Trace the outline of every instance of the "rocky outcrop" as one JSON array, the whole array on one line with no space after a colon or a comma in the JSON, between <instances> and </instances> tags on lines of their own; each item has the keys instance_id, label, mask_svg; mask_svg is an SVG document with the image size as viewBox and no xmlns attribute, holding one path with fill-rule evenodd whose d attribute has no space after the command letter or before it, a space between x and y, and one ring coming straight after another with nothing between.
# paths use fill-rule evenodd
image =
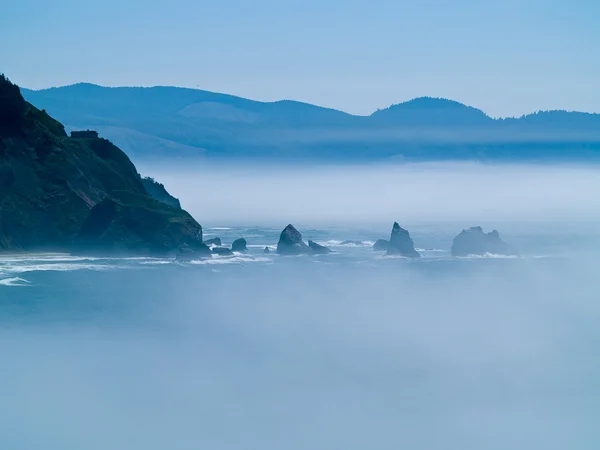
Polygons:
<instances>
[{"instance_id":1,"label":"rocky outcrop","mask_svg":"<svg viewBox=\"0 0 600 450\"><path fill-rule=\"evenodd\" d=\"M494 230L488 233L484 233L482 227L476 226L462 231L461 233L454 238L451 250L451 255L456 256L481 255L490 254L494 254L512 256L518 256L519 254L515 248L505 242L501 239L498 231Z\"/></svg>"},{"instance_id":2,"label":"rocky outcrop","mask_svg":"<svg viewBox=\"0 0 600 450\"><path fill-rule=\"evenodd\" d=\"M309 239L308 244L308 245L313 254L324 254L333 253L331 252L333 251L326 247L316 243L314 241L310 240Z\"/></svg>"},{"instance_id":3,"label":"rocky outcrop","mask_svg":"<svg viewBox=\"0 0 600 450\"><path fill-rule=\"evenodd\" d=\"M202 242L202 227L185 211L173 208L146 195L127 191L116 191L93 207L74 238L73 252L79 254L102 254L160 256L174 255L182 248L195 252L205 252L206 247Z\"/></svg>"},{"instance_id":4,"label":"rocky outcrop","mask_svg":"<svg viewBox=\"0 0 600 450\"><path fill-rule=\"evenodd\" d=\"M354 245L358 246L363 244L362 241L350 240L345 240L341 242L340 245Z\"/></svg>"},{"instance_id":5,"label":"rocky outcrop","mask_svg":"<svg viewBox=\"0 0 600 450\"><path fill-rule=\"evenodd\" d=\"M244 238L240 238L235 240L232 244L231 250L234 252L245 252L248 250L247 247L247 242Z\"/></svg>"},{"instance_id":6,"label":"rocky outcrop","mask_svg":"<svg viewBox=\"0 0 600 450\"><path fill-rule=\"evenodd\" d=\"M397 255L414 258L420 257L420 254L415 250L413 241L410 236L409 232L401 227L396 221L393 226L387 249L387 255Z\"/></svg>"},{"instance_id":7,"label":"rocky outcrop","mask_svg":"<svg viewBox=\"0 0 600 450\"><path fill-rule=\"evenodd\" d=\"M174 255L180 253L206 254L207 247L202 244L202 228L187 212L152 198L133 164L121 150L108 141L91 135L83 139L68 137L62 124L23 100L19 88L0 75L0 251L73 251L77 253L90 253L136 255Z\"/></svg>"},{"instance_id":8,"label":"rocky outcrop","mask_svg":"<svg viewBox=\"0 0 600 450\"><path fill-rule=\"evenodd\" d=\"M270 254L271 252L269 248L270 247L265 247L263 251L263 254Z\"/></svg>"},{"instance_id":9,"label":"rocky outcrop","mask_svg":"<svg viewBox=\"0 0 600 450\"><path fill-rule=\"evenodd\" d=\"M176 259L180 261L188 261L199 260L204 258L208 258L212 256L212 252L206 245L202 244L195 246L191 247L184 243L176 253Z\"/></svg>"},{"instance_id":10,"label":"rocky outcrop","mask_svg":"<svg viewBox=\"0 0 600 450\"><path fill-rule=\"evenodd\" d=\"M158 182L150 177L142 177L142 183L147 192L154 198L167 204L177 209L181 209L180 201L176 198L171 195L166 189L163 184Z\"/></svg>"},{"instance_id":11,"label":"rocky outcrop","mask_svg":"<svg viewBox=\"0 0 600 450\"><path fill-rule=\"evenodd\" d=\"M389 242L386 240L382 239L378 239L374 244L372 248L376 251L386 251L388 250Z\"/></svg>"},{"instance_id":12,"label":"rocky outcrop","mask_svg":"<svg viewBox=\"0 0 600 450\"><path fill-rule=\"evenodd\" d=\"M218 237L217 237L209 239L203 241L208 246L214 245L215 246L221 246L222 244L221 239Z\"/></svg>"},{"instance_id":13,"label":"rocky outcrop","mask_svg":"<svg viewBox=\"0 0 600 450\"><path fill-rule=\"evenodd\" d=\"M301 233L292 225L290 223L281 233L277 248L277 253L281 255L293 255L306 254L310 253L310 248L303 242Z\"/></svg>"},{"instance_id":14,"label":"rocky outcrop","mask_svg":"<svg viewBox=\"0 0 600 450\"><path fill-rule=\"evenodd\" d=\"M224 247L216 247L212 248L212 253L215 254L223 256L229 256L233 255L233 253L231 249Z\"/></svg>"}]
</instances>

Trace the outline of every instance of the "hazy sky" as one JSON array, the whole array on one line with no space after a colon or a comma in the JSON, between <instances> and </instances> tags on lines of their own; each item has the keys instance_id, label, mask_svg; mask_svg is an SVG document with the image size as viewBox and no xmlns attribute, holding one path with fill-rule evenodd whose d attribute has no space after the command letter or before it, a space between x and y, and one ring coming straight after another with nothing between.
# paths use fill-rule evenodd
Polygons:
<instances>
[{"instance_id":1,"label":"hazy sky","mask_svg":"<svg viewBox=\"0 0 600 450\"><path fill-rule=\"evenodd\" d=\"M495 116L518 115L540 109L562 109L600 112L600 29L596 26L600 13L600 3L594 0L509 0L497 1L455 0L392 1L314 0L291 1L271 0L177 0L148 2L140 0L64 0L55 3L44 0L21 0L3 6L0 18L0 70L23 87L40 88L86 81L104 85L176 85L225 92L261 100L296 99L361 114L421 95L449 97L478 107Z\"/></svg>"}]
</instances>

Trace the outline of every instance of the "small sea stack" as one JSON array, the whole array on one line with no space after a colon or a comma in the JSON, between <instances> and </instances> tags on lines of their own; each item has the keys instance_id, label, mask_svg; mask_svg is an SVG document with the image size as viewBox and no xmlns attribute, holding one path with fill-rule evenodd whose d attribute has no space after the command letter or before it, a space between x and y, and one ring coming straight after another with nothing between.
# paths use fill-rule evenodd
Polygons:
<instances>
[{"instance_id":1,"label":"small sea stack","mask_svg":"<svg viewBox=\"0 0 600 450\"><path fill-rule=\"evenodd\" d=\"M506 256L519 256L518 250L501 239L498 231L494 230L486 234L480 226L477 226L462 230L462 232L454 238L451 250L452 256L462 256L477 255L494 254Z\"/></svg>"},{"instance_id":2,"label":"small sea stack","mask_svg":"<svg viewBox=\"0 0 600 450\"><path fill-rule=\"evenodd\" d=\"M310 248L303 241L302 235L292 224L288 224L281 233L277 248L277 253L281 255L293 255L306 254L310 253Z\"/></svg>"},{"instance_id":3,"label":"small sea stack","mask_svg":"<svg viewBox=\"0 0 600 450\"><path fill-rule=\"evenodd\" d=\"M386 240L382 239L378 239L374 244L372 248L373 248L374 251L386 251L388 250L389 242Z\"/></svg>"},{"instance_id":4,"label":"small sea stack","mask_svg":"<svg viewBox=\"0 0 600 450\"><path fill-rule=\"evenodd\" d=\"M240 238L235 240L232 244L231 250L234 252L245 252L248 250L247 247L247 242L244 238Z\"/></svg>"},{"instance_id":5,"label":"small sea stack","mask_svg":"<svg viewBox=\"0 0 600 450\"><path fill-rule=\"evenodd\" d=\"M419 258L421 255L415 250L413 241L408 231L399 226L398 222L394 222L390 238L387 249L387 255L397 255L414 258Z\"/></svg>"},{"instance_id":6,"label":"small sea stack","mask_svg":"<svg viewBox=\"0 0 600 450\"><path fill-rule=\"evenodd\" d=\"M332 250L309 239L308 244L309 248L311 249L313 254L328 254L333 252Z\"/></svg>"},{"instance_id":7,"label":"small sea stack","mask_svg":"<svg viewBox=\"0 0 600 450\"><path fill-rule=\"evenodd\" d=\"M205 244L208 246L214 245L215 246L222 246L222 243L220 238L219 237L215 237L210 239L204 240L204 244Z\"/></svg>"}]
</instances>

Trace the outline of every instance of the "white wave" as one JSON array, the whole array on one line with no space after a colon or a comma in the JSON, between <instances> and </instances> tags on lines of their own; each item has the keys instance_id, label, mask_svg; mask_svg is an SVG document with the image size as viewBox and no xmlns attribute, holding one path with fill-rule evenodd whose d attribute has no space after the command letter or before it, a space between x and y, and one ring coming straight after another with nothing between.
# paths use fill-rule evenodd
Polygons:
<instances>
[{"instance_id":1,"label":"white wave","mask_svg":"<svg viewBox=\"0 0 600 450\"><path fill-rule=\"evenodd\" d=\"M375 241L362 241L356 240L356 242L361 242L360 244L356 243L343 243L347 240L341 241L343 240L329 240L325 241L318 242L322 245L330 247L354 247L358 248L363 247L372 247Z\"/></svg>"},{"instance_id":2,"label":"white wave","mask_svg":"<svg viewBox=\"0 0 600 450\"><path fill-rule=\"evenodd\" d=\"M135 261L154 260L159 258L143 257L104 257L82 256L75 256L67 254L28 254L16 255L15 254L0 258L0 264L5 263L31 263L35 262L40 263L71 263L82 262L105 261Z\"/></svg>"},{"instance_id":3,"label":"white wave","mask_svg":"<svg viewBox=\"0 0 600 450\"><path fill-rule=\"evenodd\" d=\"M476 254L471 255L458 257L458 258L463 259L518 259L519 257L520 256L510 255L504 255L498 254L486 253L482 255L474 255Z\"/></svg>"},{"instance_id":4,"label":"white wave","mask_svg":"<svg viewBox=\"0 0 600 450\"><path fill-rule=\"evenodd\" d=\"M207 228L207 230L230 230L233 228L227 227L214 227L210 228Z\"/></svg>"},{"instance_id":5,"label":"white wave","mask_svg":"<svg viewBox=\"0 0 600 450\"><path fill-rule=\"evenodd\" d=\"M0 285L3 286L27 286L30 282L22 278L16 277L11 277L13 278L0 279Z\"/></svg>"},{"instance_id":6,"label":"white wave","mask_svg":"<svg viewBox=\"0 0 600 450\"><path fill-rule=\"evenodd\" d=\"M271 251L272 249L277 247L277 244L247 244L247 247L249 248L253 248L264 249L265 247L269 247Z\"/></svg>"},{"instance_id":7,"label":"white wave","mask_svg":"<svg viewBox=\"0 0 600 450\"><path fill-rule=\"evenodd\" d=\"M0 258L0 263L7 263L30 262L36 261L57 262L67 262L88 261L92 261L100 259L95 257L73 256L66 254L28 254L16 255L8 255L8 257L4 257Z\"/></svg>"},{"instance_id":8,"label":"white wave","mask_svg":"<svg viewBox=\"0 0 600 450\"><path fill-rule=\"evenodd\" d=\"M447 252L446 250L442 249L431 249L417 248L415 249L419 252Z\"/></svg>"},{"instance_id":9,"label":"white wave","mask_svg":"<svg viewBox=\"0 0 600 450\"><path fill-rule=\"evenodd\" d=\"M238 256L228 257L215 255L211 258L196 260L189 261L190 264L197 265L209 265L232 264L248 263L257 262L268 262L273 261L269 258L265 257L256 257Z\"/></svg>"},{"instance_id":10,"label":"white wave","mask_svg":"<svg viewBox=\"0 0 600 450\"><path fill-rule=\"evenodd\" d=\"M100 271L124 268L124 266L93 264L78 264L67 263L63 264L34 264L15 266L7 266L2 269L7 273L21 273L41 271L64 271L87 270L93 270Z\"/></svg>"}]
</instances>

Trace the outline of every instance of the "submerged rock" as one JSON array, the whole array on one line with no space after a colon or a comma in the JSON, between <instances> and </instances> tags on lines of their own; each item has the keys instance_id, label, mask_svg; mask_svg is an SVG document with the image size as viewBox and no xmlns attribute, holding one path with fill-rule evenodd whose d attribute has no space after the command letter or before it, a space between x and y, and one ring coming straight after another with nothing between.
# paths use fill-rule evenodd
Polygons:
<instances>
[{"instance_id":1,"label":"submerged rock","mask_svg":"<svg viewBox=\"0 0 600 450\"><path fill-rule=\"evenodd\" d=\"M332 253L333 251L326 247L316 243L314 241L310 240L309 239L308 244L309 247L312 251L312 253L317 254L325 254Z\"/></svg>"},{"instance_id":2,"label":"submerged rock","mask_svg":"<svg viewBox=\"0 0 600 450\"><path fill-rule=\"evenodd\" d=\"M199 259L211 257L212 254L210 249L204 244L200 244L194 248L184 244L179 250L176 255L176 259L182 261L198 260Z\"/></svg>"},{"instance_id":3,"label":"submerged rock","mask_svg":"<svg viewBox=\"0 0 600 450\"><path fill-rule=\"evenodd\" d=\"M363 243L362 241L348 240L344 240L346 241L342 241L340 245L362 245Z\"/></svg>"},{"instance_id":4,"label":"submerged rock","mask_svg":"<svg viewBox=\"0 0 600 450\"><path fill-rule=\"evenodd\" d=\"M236 239L232 244L231 250L234 252L246 252L247 250L247 243L245 239L243 238L239 238L241 239Z\"/></svg>"},{"instance_id":5,"label":"submerged rock","mask_svg":"<svg viewBox=\"0 0 600 450\"><path fill-rule=\"evenodd\" d=\"M382 239L378 239L373 246L373 250L378 251L386 251L388 250L389 242L386 240Z\"/></svg>"},{"instance_id":6,"label":"submerged rock","mask_svg":"<svg viewBox=\"0 0 600 450\"><path fill-rule=\"evenodd\" d=\"M277 248L277 253L283 255L297 255L310 253L310 248L303 242L301 233L292 225L290 223L281 233Z\"/></svg>"},{"instance_id":7,"label":"submerged rock","mask_svg":"<svg viewBox=\"0 0 600 450\"><path fill-rule=\"evenodd\" d=\"M518 256L519 254L515 248L501 240L498 230L494 230L488 233L484 233L481 227L477 226L464 230L454 238L451 250L451 255L456 256L481 255L490 254L494 254L510 256Z\"/></svg>"},{"instance_id":8,"label":"submerged rock","mask_svg":"<svg viewBox=\"0 0 600 450\"><path fill-rule=\"evenodd\" d=\"M387 255L398 255L417 258L421 256L415 249L413 241L410 236L409 232L401 227L396 221L393 226L387 249Z\"/></svg>"},{"instance_id":9,"label":"submerged rock","mask_svg":"<svg viewBox=\"0 0 600 450\"><path fill-rule=\"evenodd\" d=\"M221 246L222 244L221 240L219 237L215 237L207 240L204 240L204 243L208 246L213 245L217 246Z\"/></svg>"},{"instance_id":10,"label":"submerged rock","mask_svg":"<svg viewBox=\"0 0 600 450\"><path fill-rule=\"evenodd\" d=\"M224 247L216 247L212 248L212 253L215 254L223 256L229 256L233 255L233 251L228 248Z\"/></svg>"},{"instance_id":11,"label":"submerged rock","mask_svg":"<svg viewBox=\"0 0 600 450\"><path fill-rule=\"evenodd\" d=\"M270 247L265 247L263 251L263 254L270 254L271 252L269 248Z\"/></svg>"}]
</instances>

